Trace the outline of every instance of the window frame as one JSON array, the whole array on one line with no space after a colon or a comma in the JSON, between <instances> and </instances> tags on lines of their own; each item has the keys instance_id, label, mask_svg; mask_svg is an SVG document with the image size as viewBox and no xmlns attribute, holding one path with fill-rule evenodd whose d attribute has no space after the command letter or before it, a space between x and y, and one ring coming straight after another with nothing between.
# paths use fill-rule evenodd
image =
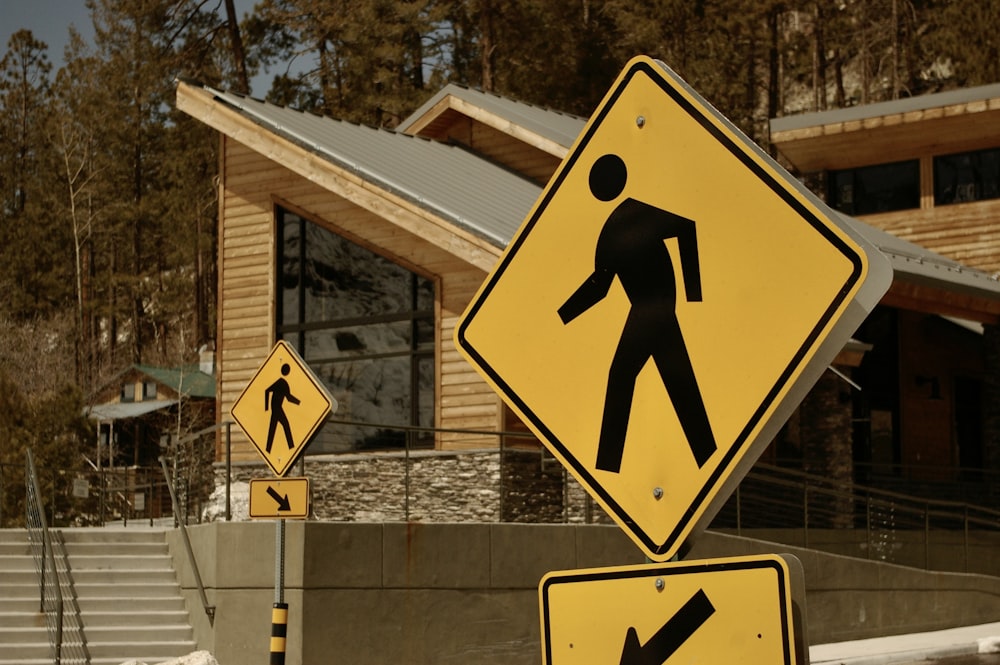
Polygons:
<instances>
[{"instance_id":1,"label":"window frame","mask_svg":"<svg viewBox=\"0 0 1000 665\"><path fill-rule=\"evenodd\" d=\"M406 424L394 426L408 432L431 429L437 426L438 360L439 334L438 307L440 288L439 280L349 234L340 232L286 204L275 203L274 210L275 267L274 328L275 338L290 342L308 363L326 363L369 361L375 362L403 358L409 359L409 411ZM407 312L335 318L309 321L306 290L302 284L308 254L307 229L309 224L404 270L410 275L410 297L411 309ZM310 357L308 333L377 324L408 323L410 328L408 349L354 356ZM283 277L283 264L285 257L285 230L290 218L299 225L297 256L298 269L294 323L286 323ZM427 391L420 388L421 369L429 360L432 370L429 422L420 424L421 404ZM430 308L418 309L422 279L432 288ZM407 435L406 439L428 439L413 447L432 447L434 436L417 431L415 438ZM429 337L420 327L428 322L430 326ZM361 450L355 445L353 451Z\"/></svg>"}]
</instances>

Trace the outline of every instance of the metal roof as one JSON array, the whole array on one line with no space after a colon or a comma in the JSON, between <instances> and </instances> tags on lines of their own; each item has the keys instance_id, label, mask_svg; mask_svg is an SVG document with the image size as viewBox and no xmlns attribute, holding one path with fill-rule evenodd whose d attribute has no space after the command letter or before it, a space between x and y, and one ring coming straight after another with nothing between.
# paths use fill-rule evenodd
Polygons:
<instances>
[{"instance_id":1,"label":"metal roof","mask_svg":"<svg viewBox=\"0 0 1000 665\"><path fill-rule=\"evenodd\" d=\"M133 365L134 369L177 392L186 397L193 397L214 398L216 386L214 377L201 371L197 366L191 366L180 368L164 368L145 365Z\"/></svg>"},{"instance_id":2,"label":"metal roof","mask_svg":"<svg viewBox=\"0 0 1000 665\"><path fill-rule=\"evenodd\" d=\"M483 237L500 247L506 245L539 195L541 189L530 180L481 158L462 148L393 131L365 126L298 111L237 94L218 91L205 87L218 101L235 109L259 125L399 196L403 197L434 213Z\"/></svg>"},{"instance_id":3,"label":"metal roof","mask_svg":"<svg viewBox=\"0 0 1000 665\"><path fill-rule=\"evenodd\" d=\"M838 123L847 122L971 103L1000 98L1000 84L987 85L918 96L902 99L824 111L799 114L770 119L771 132L779 132Z\"/></svg>"},{"instance_id":4,"label":"metal roof","mask_svg":"<svg viewBox=\"0 0 1000 665\"><path fill-rule=\"evenodd\" d=\"M499 249L506 247L542 191L540 186L458 147L393 131L368 127L306 113L236 94L220 92L208 88L220 102L230 105L256 123L304 147L492 241ZM949 290L973 293L992 299L1000 299L1000 282L985 273L969 268L918 245L896 237L856 219L842 215L860 233L890 258L895 275L908 280L935 285ZM450 85L431 101L447 94L473 95L482 103L489 102L499 114L521 109L536 119L535 127L545 136L570 147L575 140L585 121L579 118ZM983 87L1000 95L1000 85ZM957 100L958 94L941 93ZM418 111L407 120L421 115Z\"/></svg>"},{"instance_id":5,"label":"metal roof","mask_svg":"<svg viewBox=\"0 0 1000 665\"><path fill-rule=\"evenodd\" d=\"M397 131L404 132L436 105L449 96L455 97L504 119L511 123L568 148L576 139L586 122L585 118L518 101L495 94L451 83L447 85L409 116L397 127Z\"/></svg>"},{"instance_id":6,"label":"metal roof","mask_svg":"<svg viewBox=\"0 0 1000 665\"><path fill-rule=\"evenodd\" d=\"M84 415L90 419L103 422L120 420L137 417L151 412L169 407L177 403L177 400L154 400L156 401L123 402L95 405L84 409Z\"/></svg>"}]
</instances>

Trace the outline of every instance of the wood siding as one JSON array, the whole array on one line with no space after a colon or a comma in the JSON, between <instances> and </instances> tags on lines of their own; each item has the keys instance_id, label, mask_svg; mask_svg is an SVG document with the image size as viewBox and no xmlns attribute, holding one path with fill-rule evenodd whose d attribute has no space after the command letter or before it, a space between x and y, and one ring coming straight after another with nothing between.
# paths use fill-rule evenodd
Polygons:
<instances>
[{"instance_id":1,"label":"wood siding","mask_svg":"<svg viewBox=\"0 0 1000 665\"><path fill-rule=\"evenodd\" d=\"M953 204L916 210L908 210L861 217L865 222L968 266L992 274L1000 273L1000 199L977 202Z\"/></svg>"},{"instance_id":2,"label":"wood siding","mask_svg":"<svg viewBox=\"0 0 1000 665\"><path fill-rule=\"evenodd\" d=\"M218 361L220 380L219 401L222 418L228 418L232 406L274 344L275 261L274 208L280 204L437 282L438 369L435 390L437 426L446 429L497 431L501 419L500 400L456 351L451 337L456 321L484 279L485 272L428 241L293 172L235 140L224 138L219 271L220 287ZM496 436L446 433L438 437L438 448L497 446ZM233 460L256 459L256 453L238 428L233 428Z\"/></svg>"},{"instance_id":3,"label":"wood siding","mask_svg":"<svg viewBox=\"0 0 1000 665\"><path fill-rule=\"evenodd\" d=\"M772 132L770 142L797 168L804 172L832 169L841 169L916 158L926 154L946 154L1000 146L1000 99L989 99L947 106Z\"/></svg>"},{"instance_id":4,"label":"wood siding","mask_svg":"<svg viewBox=\"0 0 1000 665\"><path fill-rule=\"evenodd\" d=\"M920 161L920 208L858 217L867 223L973 268L992 274L1000 274L1000 199L938 206L934 204L933 159L938 156L1000 147L1000 99L983 99L954 105L774 132L771 137L772 144L800 171L805 173L853 168L916 159Z\"/></svg>"}]
</instances>

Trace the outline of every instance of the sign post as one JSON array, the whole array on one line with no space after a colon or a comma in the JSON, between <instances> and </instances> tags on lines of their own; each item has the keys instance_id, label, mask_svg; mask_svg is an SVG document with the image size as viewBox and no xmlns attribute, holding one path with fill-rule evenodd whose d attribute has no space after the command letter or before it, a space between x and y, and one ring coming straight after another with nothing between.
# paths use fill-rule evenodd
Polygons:
<instances>
[{"instance_id":1,"label":"sign post","mask_svg":"<svg viewBox=\"0 0 1000 665\"><path fill-rule=\"evenodd\" d=\"M284 600L285 518L307 518L309 508L309 478L283 478L332 412L336 410L337 403L291 345L280 339L232 407L231 414L276 476L276 480L253 479L250 484L250 517L276 518L275 551L275 600L272 607L272 635L270 645L270 665L284 665L285 656L288 607Z\"/></svg>"},{"instance_id":2,"label":"sign post","mask_svg":"<svg viewBox=\"0 0 1000 665\"><path fill-rule=\"evenodd\" d=\"M791 413L888 288L892 270L886 258L659 61L640 56L631 61L602 102L456 327L456 345L484 378L652 561L667 561L707 525Z\"/></svg>"}]
</instances>

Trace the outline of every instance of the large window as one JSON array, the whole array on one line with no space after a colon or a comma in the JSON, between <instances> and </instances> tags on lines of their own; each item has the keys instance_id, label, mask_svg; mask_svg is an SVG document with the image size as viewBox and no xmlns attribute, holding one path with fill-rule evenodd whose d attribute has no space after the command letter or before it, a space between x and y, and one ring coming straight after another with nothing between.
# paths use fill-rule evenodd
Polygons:
<instances>
[{"instance_id":1,"label":"large window","mask_svg":"<svg viewBox=\"0 0 1000 665\"><path fill-rule=\"evenodd\" d=\"M842 212L853 215L861 215L917 208L920 204L919 160L907 161L834 171L829 174L829 199L831 206Z\"/></svg>"},{"instance_id":2,"label":"large window","mask_svg":"<svg viewBox=\"0 0 1000 665\"><path fill-rule=\"evenodd\" d=\"M434 283L353 242L281 208L277 211L278 269L277 336L292 343L340 404L334 418L367 425L327 425L310 445L308 453L394 448L407 446L431 445L430 435L396 428L410 426L433 427L435 358Z\"/></svg>"},{"instance_id":3,"label":"large window","mask_svg":"<svg viewBox=\"0 0 1000 665\"><path fill-rule=\"evenodd\" d=\"M940 205L1000 198L1000 149L985 150L940 156L934 157L934 183L935 205Z\"/></svg>"}]
</instances>

